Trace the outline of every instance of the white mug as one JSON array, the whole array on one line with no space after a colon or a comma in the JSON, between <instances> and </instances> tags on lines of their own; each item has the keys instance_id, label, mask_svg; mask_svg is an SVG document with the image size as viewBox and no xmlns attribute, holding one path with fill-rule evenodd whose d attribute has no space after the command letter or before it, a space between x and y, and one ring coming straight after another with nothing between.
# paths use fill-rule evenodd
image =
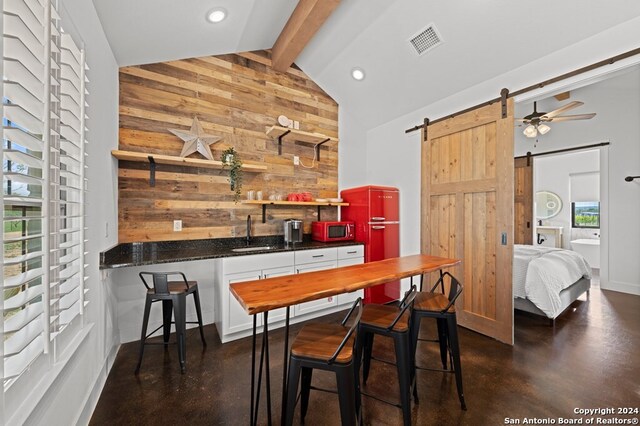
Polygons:
<instances>
[{"instance_id":1,"label":"white mug","mask_svg":"<svg viewBox=\"0 0 640 426\"><path fill-rule=\"evenodd\" d=\"M262 191L257 191L256 194L256 198L257 200L261 200L263 199L263 195Z\"/></svg>"},{"instance_id":2,"label":"white mug","mask_svg":"<svg viewBox=\"0 0 640 426\"><path fill-rule=\"evenodd\" d=\"M251 190L249 191L247 191L247 200L255 200L255 191Z\"/></svg>"}]
</instances>

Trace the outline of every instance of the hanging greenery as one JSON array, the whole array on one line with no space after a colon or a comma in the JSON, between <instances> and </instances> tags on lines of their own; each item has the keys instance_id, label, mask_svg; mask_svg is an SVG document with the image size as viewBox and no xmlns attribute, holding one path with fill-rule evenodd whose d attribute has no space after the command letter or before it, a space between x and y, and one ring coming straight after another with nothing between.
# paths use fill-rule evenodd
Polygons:
<instances>
[{"instance_id":1,"label":"hanging greenery","mask_svg":"<svg viewBox=\"0 0 640 426\"><path fill-rule=\"evenodd\" d=\"M243 177L242 172L242 162L239 155L233 147L228 147L221 155L221 160L223 164L223 170L229 167L229 176L230 188L234 193L234 202L237 203L241 196L242 181Z\"/></svg>"}]
</instances>

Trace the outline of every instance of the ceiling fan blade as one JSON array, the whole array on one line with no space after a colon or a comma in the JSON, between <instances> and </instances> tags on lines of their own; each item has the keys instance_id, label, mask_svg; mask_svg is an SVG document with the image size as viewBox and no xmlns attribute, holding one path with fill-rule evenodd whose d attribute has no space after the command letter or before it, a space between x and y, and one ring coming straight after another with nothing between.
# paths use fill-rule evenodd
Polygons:
<instances>
[{"instance_id":1,"label":"ceiling fan blade","mask_svg":"<svg viewBox=\"0 0 640 426\"><path fill-rule=\"evenodd\" d=\"M554 122L558 122L576 120L585 120L593 118L597 114L595 113L590 113L588 114L570 115L566 116L556 117L549 120L548 121Z\"/></svg>"},{"instance_id":2,"label":"ceiling fan blade","mask_svg":"<svg viewBox=\"0 0 640 426\"><path fill-rule=\"evenodd\" d=\"M552 111L545 114L541 117L541 120L547 120L547 119L555 117L567 111L583 105L585 103L578 101L573 101L557 109Z\"/></svg>"},{"instance_id":3,"label":"ceiling fan blade","mask_svg":"<svg viewBox=\"0 0 640 426\"><path fill-rule=\"evenodd\" d=\"M522 118L517 118L516 117L515 122L526 122L529 120Z\"/></svg>"}]
</instances>

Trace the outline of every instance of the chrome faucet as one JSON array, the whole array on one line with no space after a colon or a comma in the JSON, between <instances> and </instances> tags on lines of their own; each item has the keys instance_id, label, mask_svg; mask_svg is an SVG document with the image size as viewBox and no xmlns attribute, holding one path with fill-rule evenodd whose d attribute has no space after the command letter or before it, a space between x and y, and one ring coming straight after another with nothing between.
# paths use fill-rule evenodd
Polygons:
<instances>
[{"instance_id":1,"label":"chrome faucet","mask_svg":"<svg viewBox=\"0 0 640 426\"><path fill-rule=\"evenodd\" d=\"M247 216L246 227L246 242L247 246L250 245L251 241L251 224L252 226L251 216L249 215Z\"/></svg>"}]
</instances>

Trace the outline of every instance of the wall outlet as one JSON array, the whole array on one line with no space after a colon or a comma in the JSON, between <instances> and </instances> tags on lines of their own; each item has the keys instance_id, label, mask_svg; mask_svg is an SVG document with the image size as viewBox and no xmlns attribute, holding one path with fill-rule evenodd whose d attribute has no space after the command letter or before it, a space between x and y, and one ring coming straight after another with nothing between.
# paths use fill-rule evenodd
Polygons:
<instances>
[{"instance_id":1,"label":"wall outlet","mask_svg":"<svg viewBox=\"0 0 640 426\"><path fill-rule=\"evenodd\" d=\"M174 232L178 232L182 231L182 220L174 220L173 223L173 230Z\"/></svg>"},{"instance_id":2,"label":"wall outlet","mask_svg":"<svg viewBox=\"0 0 640 426\"><path fill-rule=\"evenodd\" d=\"M299 156L294 156L293 159L293 164L297 166L298 165L300 165L300 160Z\"/></svg>"}]
</instances>

